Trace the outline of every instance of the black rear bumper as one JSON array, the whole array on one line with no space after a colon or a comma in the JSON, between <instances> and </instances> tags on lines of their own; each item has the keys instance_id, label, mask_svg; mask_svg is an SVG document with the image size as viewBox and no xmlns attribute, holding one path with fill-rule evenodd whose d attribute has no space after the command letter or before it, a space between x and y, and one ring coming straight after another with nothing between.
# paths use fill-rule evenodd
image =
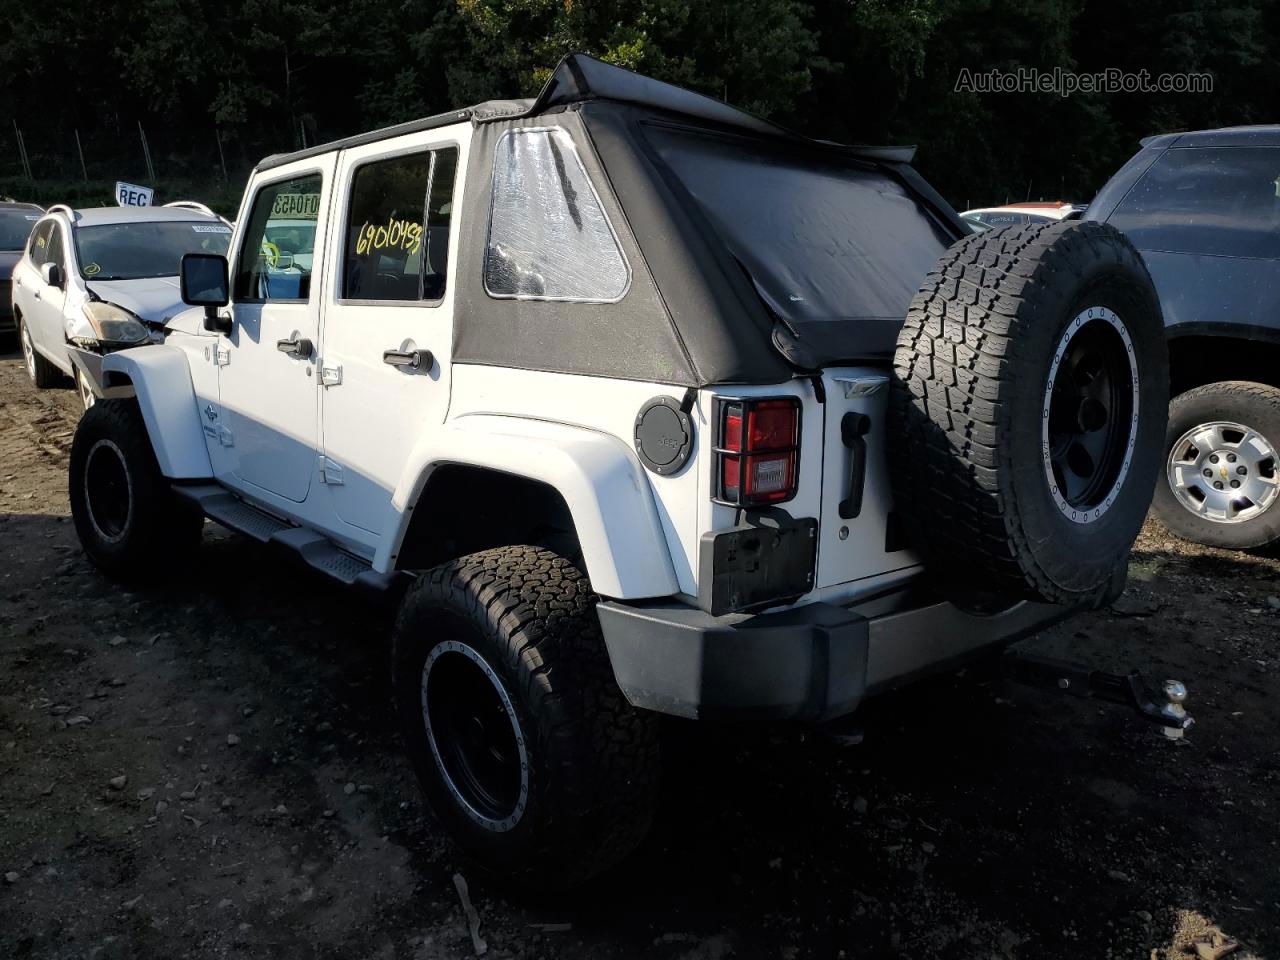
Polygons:
<instances>
[{"instance_id":1,"label":"black rear bumper","mask_svg":"<svg viewBox=\"0 0 1280 960\"><path fill-rule=\"evenodd\" d=\"M865 697L1022 639L1077 612L1081 608L1023 602L992 615L977 615L935 598L914 598L907 592L850 607L814 603L762 615L737 614L715 617L701 610L663 600L636 602L601 601L597 608L617 682L633 705L682 717L745 716L825 721L851 713Z\"/></svg>"}]
</instances>

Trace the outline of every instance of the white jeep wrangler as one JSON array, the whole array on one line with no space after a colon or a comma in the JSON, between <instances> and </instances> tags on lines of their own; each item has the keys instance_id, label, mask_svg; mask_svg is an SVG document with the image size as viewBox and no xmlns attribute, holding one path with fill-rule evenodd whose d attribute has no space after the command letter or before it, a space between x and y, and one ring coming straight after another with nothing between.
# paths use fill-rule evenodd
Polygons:
<instances>
[{"instance_id":1,"label":"white jeep wrangler","mask_svg":"<svg viewBox=\"0 0 1280 960\"><path fill-rule=\"evenodd\" d=\"M954 212L909 166L910 151L815 142L709 99L576 55L563 61L537 100L490 103L262 161L249 181L227 258L192 253L181 264L186 311L169 322L165 342L107 355L99 401L78 425L69 474L74 521L87 553L105 572L125 576L176 564L208 518L282 548L343 583L404 592L393 639L394 681L406 742L432 810L462 847L484 864L511 874L582 878L617 861L643 838L658 775L657 715L792 718L816 723L851 714L864 698L931 670L998 649L1122 589L1128 553L1151 499L1164 434L1169 382L1160 310L1142 261L1122 235L1102 224L1072 222L970 234Z\"/></svg>"}]
</instances>

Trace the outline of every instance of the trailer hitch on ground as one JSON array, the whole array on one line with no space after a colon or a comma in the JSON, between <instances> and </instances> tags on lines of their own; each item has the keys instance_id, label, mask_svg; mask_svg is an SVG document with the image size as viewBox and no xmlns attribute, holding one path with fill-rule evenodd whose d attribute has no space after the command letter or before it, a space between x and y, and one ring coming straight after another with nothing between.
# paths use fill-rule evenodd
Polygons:
<instances>
[{"instance_id":1,"label":"trailer hitch on ground","mask_svg":"<svg viewBox=\"0 0 1280 960\"><path fill-rule=\"evenodd\" d=\"M1149 687L1139 671L1134 670L1124 675L1107 673L1079 664L1010 650L1001 658L1002 674L1008 679L1037 688L1053 690L1086 699L1090 698L1129 706L1143 718L1161 727L1165 735L1172 739L1180 739L1194 722L1184 706L1187 696L1186 686L1178 680L1166 679L1158 692Z\"/></svg>"}]
</instances>

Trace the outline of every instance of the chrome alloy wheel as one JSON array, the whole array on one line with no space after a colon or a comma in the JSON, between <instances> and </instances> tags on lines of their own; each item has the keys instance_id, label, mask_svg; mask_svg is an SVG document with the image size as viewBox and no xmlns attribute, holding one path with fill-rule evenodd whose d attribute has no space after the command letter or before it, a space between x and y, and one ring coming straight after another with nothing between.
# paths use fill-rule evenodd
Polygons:
<instances>
[{"instance_id":1,"label":"chrome alloy wheel","mask_svg":"<svg viewBox=\"0 0 1280 960\"><path fill-rule=\"evenodd\" d=\"M23 353L24 361L29 377L34 381L36 376L35 363L35 353L26 322L24 320L19 322L21 347Z\"/></svg>"},{"instance_id":2,"label":"chrome alloy wheel","mask_svg":"<svg viewBox=\"0 0 1280 960\"><path fill-rule=\"evenodd\" d=\"M1239 523L1254 519L1270 508L1280 494L1277 450L1269 440L1247 425L1228 421L1217 421L1197 425L1189 430L1172 445L1167 462L1167 480L1178 502L1195 515L1217 523Z\"/></svg>"},{"instance_id":3,"label":"chrome alloy wheel","mask_svg":"<svg viewBox=\"0 0 1280 960\"><path fill-rule=\"evenodd\" d=\"M76 388L81 400L83 407L86 411L96 403L96 396L89 382L80 371L79 367L74 367L74 380Z\"/></svg>"}]
</instances>

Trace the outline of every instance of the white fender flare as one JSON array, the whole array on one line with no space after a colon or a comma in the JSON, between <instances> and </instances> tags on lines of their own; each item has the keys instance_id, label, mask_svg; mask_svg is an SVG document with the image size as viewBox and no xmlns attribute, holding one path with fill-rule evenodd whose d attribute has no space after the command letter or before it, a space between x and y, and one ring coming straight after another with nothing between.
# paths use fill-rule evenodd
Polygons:
<instances>
[{"instance_id":1,"label":"white fender flare","mask_svg":"<svg viewBox=\"0 0 1280 960\"><path fill-rule=\"evenodd\" d=\"M680 590L650 486L636 457L622 441L611 435L579 427L507 416L467 415L448 422L441 429L428 433L412 452L392 498L386 530L391 531L380 546L374 560L375 570L390 571L406 534L413 511L434 470L451 464L481 467L546 483L560 493L571 512L589 578L596 593L619 600L669 596Z\"/></svg>"},{"instance_id":2,"label":"white fender flare","mask_svg":"<svg viewBox=\"0 0 1280 960\"><path fill-rule=\"evenodd\" d=\"M121 378L128 378L139 404L162 475L171 479L200 479L213 477L213 473L203 433L186 353L177 348L164 345L149 345L108 354L100 365L107 397L119 395L113 391Z\"/></svg>"}]
</instances>

